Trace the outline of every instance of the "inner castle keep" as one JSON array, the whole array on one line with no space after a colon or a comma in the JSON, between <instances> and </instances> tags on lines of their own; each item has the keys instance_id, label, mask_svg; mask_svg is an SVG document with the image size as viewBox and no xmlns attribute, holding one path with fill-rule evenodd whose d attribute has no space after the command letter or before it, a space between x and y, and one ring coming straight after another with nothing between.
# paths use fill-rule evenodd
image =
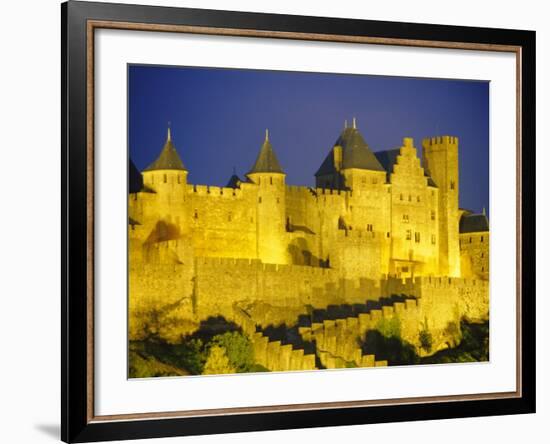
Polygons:
<instances>
[{"instance_id":1,"label":"inner castle keep","mask_svg":"<svg viewBox=\"0 0 550 444\"><path fill-rule=\"evenodd\" d=\"M141 172L129 161L129 253L130 335L139 338L147 310L169 311L166 337L183 334L191 323L208 316L221 315L234 319L249 318L240 324L270 325L290 321L290 317L303 312L305 307L324 308L336 304L376 301L398 294L416 298L414 309L424 308L402 325L410 325L404 333L414 343L419 323L430 322L440 349L449 343L448 325L465 317L485 320L488 316L489 228L486 213L476 214L459 207L459 139L448 135L423 139L421 159L412 138L405 137L397 149L373 152L361 134L354 119L352 125L346 125L315 173L315 187L289 185L267 131L255 161L244 177L233 174L225 188L189 183L184 150L178 153L169 128L166 140L156 160Z\"/></svg>"}]
</instances>

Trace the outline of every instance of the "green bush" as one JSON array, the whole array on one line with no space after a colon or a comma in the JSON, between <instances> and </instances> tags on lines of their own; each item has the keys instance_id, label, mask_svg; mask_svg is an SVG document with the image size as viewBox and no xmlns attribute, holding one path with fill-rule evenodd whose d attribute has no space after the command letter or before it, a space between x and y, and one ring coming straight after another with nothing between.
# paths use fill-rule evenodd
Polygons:
<instances>
[{"instance_id":1,"label":"green bush","mask_svg":"<svg viewBox=\"0 0 550 444\"><path fill-rule=\"evenodd\" d=\"M236 372L236 369L232 366L230 361L227 355L224 347L217 345L211 345L208 356L203 369L203 374L208 375L227 374Z\"/></svg>"},{"instance_id":2,"label":"green bush","mask_svg":"<svg viewBox=\"0 0 550 444\"><path fill-rule=\"evenodd\" d=\"M233 331L214 336L209 346L219 346L224 348L230 363L239 373L244 372L249 372L254 364L254 353L252 344L248 338L248 337L237 331Z\"/></svg>"}]
</instances>

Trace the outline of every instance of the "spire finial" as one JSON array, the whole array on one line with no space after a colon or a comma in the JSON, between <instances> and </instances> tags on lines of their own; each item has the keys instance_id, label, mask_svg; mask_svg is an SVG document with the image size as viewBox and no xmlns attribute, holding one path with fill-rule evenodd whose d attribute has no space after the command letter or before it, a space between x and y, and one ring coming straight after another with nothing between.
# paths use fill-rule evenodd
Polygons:
<instances>
[{"instance_id":1,"label":"spire finial","mask_svg":"<svg viewBox=\"0 0 550 444\"><path fill-rule=\"evenodd\" d=\"M265 140L266 142L269 141L269 131L266 127L265 132Z\"/></svg>"},{"instance_id":2,"label":"spire finial","mask_svg":"<svg viewBox=\"0 0 550 444\"><path fill-rule=\"evenodd\" d=\"M167 141L171 141L171 123L172 122L168 121L167 137Z\"/></svg>"},{"instance_id":3,"label":"spire finial","mask_svg":"<svg viewBox=\"0 0 550 444\"><path fill-rule=\"evenodd\" d=\"M233 175L236 175L236 166L233 166Z\"/></svg>"},{"instance_id":4,"label":"spire finial","mask_svg":"<svg viewBox=\"0 0 550 444\"><path fill-rule=\"evenodd\" d=\"M344 124L344 129L347 129L348 127L348 122L346 118Z\"/></svg>"},{"instance_id":5,"label":"spire finial","mask_svg":"<svg viewBox=\"0 0 550 444\"><path fill-rule=\"evenodd\" d=\"M353 124L353 129L356 129L356 119L357 118L353 117L353 121L352 126Z\"/></svg>"}]
</instances>

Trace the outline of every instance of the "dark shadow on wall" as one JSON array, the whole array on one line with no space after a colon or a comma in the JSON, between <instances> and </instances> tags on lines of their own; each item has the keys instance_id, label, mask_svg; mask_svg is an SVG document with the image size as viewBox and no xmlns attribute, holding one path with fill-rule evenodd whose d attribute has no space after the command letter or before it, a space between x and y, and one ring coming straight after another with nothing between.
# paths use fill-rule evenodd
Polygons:
<instances>
[{"instance_id":1,"label":"dark shadow on wall","mask_svg":"<svg viewBox=\"0 0 550 444\"><path fill-rule=\"evenodd\" d=\"M290 245L288 246L287 251L292 260L292 264L295 265L309 266L325 268L329 268L330 262L328 258L324 259L320 258L316 256L311 253L311 249L306 239L302 237L294 239Z\"/></svg>"},{"instance_id":2,"label":"dark shadow on wall","mask_svg":"<svg viewBox=\"0 0 550 444\"><path fill-rule=\"evenodd\" d=\"M391 306L397 302L404 302L409 299L417 299L413 297L402 295L391 295L393 296L381 298L378 300L367 300L363 303L348 304L330 305L322 309L311 308L310 312L307 314L300 315L297 321L297 326L309 327L313 323L321 323L326 320L345 319L351 317L355 317L362 313L368 313L373 310L379 310L386 306Z\"/></svg>"},{"instance_id":3,"label":"dark shadow on wall","mask_svg":"<svg viewBox=\"0 0 550 444\"><path fill-rule=\"evenodd\" d=\"M387 360L389 365L403 365L418 364L420 359L415 350L414 346L408 343L397 336L385 336L376 330L369 330L366 335L361 345L363 355L370 354L374 354L377 360Z\"/></svg>"},{"instance_id":4,"label":"dark shadow on wall","mask_svg":"<svg viewBox=\"0 0 550 444\"><path fill-rule=\"evenodd\" d=\"M209 342L214 336L229 332L242 332L242 330L236 323L227 320L222 316L211 316L205 320L201 321L198 330L191 335L186 337L185 340L196 339L200 339L204 342Z\"/></svg>"},{"instance_id":5,"label":"dark shadow on wall","mask_svg":"<svg viewBox=\"0 0 550 444\"><path fill-rule=\"evenodd\" d=\"M291 344L294 350L299 349L304 350L304 354L313 354L317 351L314 342L304 341L299 333L297 325L289 327L285 324L280 325L276 326L271 325L263 329L259 329L264 335L268 337L270 342L275 341L281 341L281 345Z\"/></svg>"}]
</instances>

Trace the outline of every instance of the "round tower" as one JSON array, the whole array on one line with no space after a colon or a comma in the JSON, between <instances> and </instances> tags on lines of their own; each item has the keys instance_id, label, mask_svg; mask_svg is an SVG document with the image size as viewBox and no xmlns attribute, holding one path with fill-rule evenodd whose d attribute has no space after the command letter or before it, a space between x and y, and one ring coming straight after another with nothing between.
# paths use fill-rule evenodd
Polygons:
<instances>
[{"instance_id":1,"label":"round tower","mask_svg":"<svg viewBox=\"0 0 550 444\"><path fill-rule=\"evenodd\" d=\"M265 263L283 264L288 262L287 258L286 231L285 218L286 214L285 201L285 175L279 163L269 139L269 133L266 128L265 138L253 168L247 173L248 179L258 187L256 204L257 212L256 218L257 230L257 257Z\"/></svg>"},{"instance_id":2,"label":"round tower","mask_svg":"<svg viewBox=\"0 0 550 444\"><path fill-rule=\"evenodd\" d=\"M142 173L144 190L149 191L152 195L147 204L150 206L151 214L158 219L176 225L180 230L185 231L186 223L187 177L188 173L172 141L170 125L167 131L167 137L164 145L158 158L145 169Z\"/></svg>"}]
</instances>

